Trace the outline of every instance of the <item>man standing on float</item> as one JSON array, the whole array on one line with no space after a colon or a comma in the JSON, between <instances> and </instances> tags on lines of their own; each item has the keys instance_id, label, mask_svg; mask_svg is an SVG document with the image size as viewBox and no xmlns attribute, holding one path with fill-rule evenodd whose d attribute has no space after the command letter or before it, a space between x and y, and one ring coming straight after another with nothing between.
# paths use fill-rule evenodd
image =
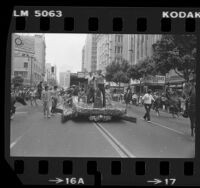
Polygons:
<instances>
[{"instance_id":1,"label":"man standing on float","mask_svg":"<svg viewBox=\"0 0 200 188\"><path fill-rule=\"evenodd\" d=\"M102 93L103 97L103 107L105 107L106 106L105 93L104 81L104 77L101 70L100 69L97 73L96 80L97 87L99 88Z\"/></svg>"}]
</instances>

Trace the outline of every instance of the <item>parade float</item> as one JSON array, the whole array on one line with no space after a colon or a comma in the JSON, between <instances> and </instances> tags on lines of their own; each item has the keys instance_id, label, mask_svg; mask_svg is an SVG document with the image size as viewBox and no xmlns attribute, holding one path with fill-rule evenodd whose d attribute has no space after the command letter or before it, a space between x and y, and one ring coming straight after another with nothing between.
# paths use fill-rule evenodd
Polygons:
<instances>
[{"instance_id":1,"label":"parade float","mask_svg":"<svg viewBox=\"0 0 200 188\"><path fill-rule=\"evenodd\" d=\"M93 104L89 104L84 101L79 101L77 97L72 97L71 100L71 102L66 105L63 105L63 109L62 116L61 120L63 123L71 119L87 119L91 121L105 121L118 120L122 119L128 121L130 121L136 123L136 118L129 115L130 116L127 115L126 110L124 107L120 107L120 106L114 103L110 104L112 103L107 104L106 107L99 108L95 108L94 109Z\"/></svg>"}]
</instances>

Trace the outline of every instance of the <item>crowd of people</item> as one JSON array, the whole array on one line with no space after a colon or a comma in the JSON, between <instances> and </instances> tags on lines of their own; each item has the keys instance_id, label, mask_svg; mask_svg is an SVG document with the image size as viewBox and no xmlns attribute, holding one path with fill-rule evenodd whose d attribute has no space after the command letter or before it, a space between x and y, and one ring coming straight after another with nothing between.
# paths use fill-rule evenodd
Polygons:
<instances>
[{"instance_id":1,"label":"crowd of people","mask_svg":"<svg viewBox=\"0 0 200 188\"><path fill-rule=\"evenodd\" d=\"M124 95L124 101L126 104L126 109L130 104L139 105L144 105L145 111L145 115L144 113L143 119L148 121L149 123L151 118L150 116L150 112L151 108L155 110L156 111L158 116L160 115L159 110L160 109L162 109L169 113L171 113L173 117L181 115L186 118L190 118L191 133L192 137L194 135L194 131L196 119L196 106L195 108L196 102L196 94L195 85L196 83L194 79L188 83L184 86L182 92L179 93L168 86L166 88L164 92L153 92L150 88L146 93L139 95L137 94L132 92L130 87L128 87L123 95Z\"/></svg>"},{"instance_id":2,"label":"crowd of people","mask_svg":"<svg viewBox=\"0 0 200 188\"><path fill-rule=\"evenodd\" d=\"M182 91L180 95L175 91L167 87L164 92L154 92L150 89L145 93L140 94L133 92L130 87L131 86L127 87L125 91L117 94L116 89L112 90L109 86L105 84L105 78L101 71L98 71L96 74L90 73L88 77L88 81L87 85L83 86L78 86L74 85L67 89L61 88L59 90L57 86L50 86L46 85L41 81L37 86L33 87L15 88L12 84L11 89L11 120L15 112L15 103L19 102L24 105L28 103L32 106L38 106L38 100L42 101L44 117L50 118L52 116L58 111L57 107L58 103L62 103L65 107L72 107L72 96L77 96L79 102L83 102L86 104L91 105L95 108L103 108L107 106L112 105L112 102L118 102L122 104L125 103L126 105L126 111L130 105L137 105L135 106L143 105L145 109L145 113L143 119L150 122L150 110L152 109L156 111L159 117L159 110L162 109L172 114L174 118L175 113L178 117L180 113L181 114L186 117L190 117L192 127L194 127L196 117L194 112L195 108L195 99L194 82L187 87L190 89L186 89L186 94ZM192 109L188 111L187 109Z\"/></svg>"},{"instance_id":3,"label":"crowd of people","mask_svg":"<svg viewBox=\"0 0 200 188\"><path fill-rule=\"evenodd\" d=\"M57 86L51 87L50 87L47 85L43 84L43 82L40 82L37 86L31 87L14 87L13 83L11 86L11 119L13 119L15 112L16 109L15 104L17 102L21 103L22 105L26 105L30 104L30 106L38 106L38 101L41 101L43 105L43 108L44 116L50 119L51 115L54 115L56 110L55 111L59 98L59 91L57 90L58 88ZM51 107L51 111L50 109Z\"/></svg>"}]
</instances>

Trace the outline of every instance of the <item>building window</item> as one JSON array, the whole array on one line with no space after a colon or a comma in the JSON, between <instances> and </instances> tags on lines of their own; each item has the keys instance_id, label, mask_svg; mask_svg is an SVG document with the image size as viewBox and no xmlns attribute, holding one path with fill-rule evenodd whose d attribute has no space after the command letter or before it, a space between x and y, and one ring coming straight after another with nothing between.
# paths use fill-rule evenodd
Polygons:
<instances>
[{"instance_id":1,"label":"building window","mask_svg":"<svg viewBox=\"0 0 200 188\"><path fill-rule=\"evenodd\" d=\"M27 78L28 73L26 72L28 71L15 71L14 74L14 76L20 76L24 78Z\"/></svg>"},{"instance_id":2,"label":"building window","mask_svg":"<svg viewBox=\"0 0 200 188\"><path fill-rule=\"evenodd\" d=\"M118 53L120 53L120 47L118 47Z\"/></svg>"},{"instance_id":3,"label":"building window","mask_svg":"<svg viewBox=\"0 0 200 188\"><path fill-rule=\"evenodd\" d=\"M28 68L28 62L24 62L24 68Z\"/></svg>"},{"instance_id":4,"label":"building window","mask_svg":"<svg viewBox=\"0 0 200 188\"><path fill-rule=\"evenodd\" d=\"M123 37L119 35L118 38L118 42L119 42L123 41L121 40L122 38Z\"/></svg>"},{"instance_id":5,"label":"building window","mask_svg":"<svg viewBox=\"0 0 200 188\"><path fill-rule=\"evenodd\" d=\"M24 78L27 78L28 74L25 70L24 74Z\"/></svg>"},{"instance_id":6,"label":"building window","mask_svg":"<svg viewBox=\"0 0 200 188\"><path fill-rule=\"evenodd\" d=\"M14 71L14 76L18 76L18 71Z\"/></svg>"}]
</instances>

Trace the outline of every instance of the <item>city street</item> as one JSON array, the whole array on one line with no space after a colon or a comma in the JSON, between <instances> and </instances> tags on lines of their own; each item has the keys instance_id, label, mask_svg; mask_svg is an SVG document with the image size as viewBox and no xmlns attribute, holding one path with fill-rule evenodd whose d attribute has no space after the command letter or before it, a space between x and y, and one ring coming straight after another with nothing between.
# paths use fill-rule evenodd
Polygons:
<instances>
[{"instance_id":1,"label":"city street","mask_svg":"<svg viewBox=\"0 0 200 188\"><path fill-rule=\"evenodd\" d=\"M177 118L172 118L172 116L165 112L160 112L160 117L157 117L155 112L151 110L151 124L141 119L144 113L144 107L130 105L128 113L137 118L137 123L132 123L127 121L113 122L107 122L97 123L86 121L76 122L71 120L63 124L61 122L61 115L57 114L48 119L44 118L43 114L41 101L39 101L39 105L31 107L30 105L24 106L17 104L16 113L14 118L11 122L10 151L11 156L44 156L49 157L53 156L64 157L145 157L157 157L190 158L195 156L195 141L190 135L189 119L181 117Z\"/></svg>"}]
</instances>

